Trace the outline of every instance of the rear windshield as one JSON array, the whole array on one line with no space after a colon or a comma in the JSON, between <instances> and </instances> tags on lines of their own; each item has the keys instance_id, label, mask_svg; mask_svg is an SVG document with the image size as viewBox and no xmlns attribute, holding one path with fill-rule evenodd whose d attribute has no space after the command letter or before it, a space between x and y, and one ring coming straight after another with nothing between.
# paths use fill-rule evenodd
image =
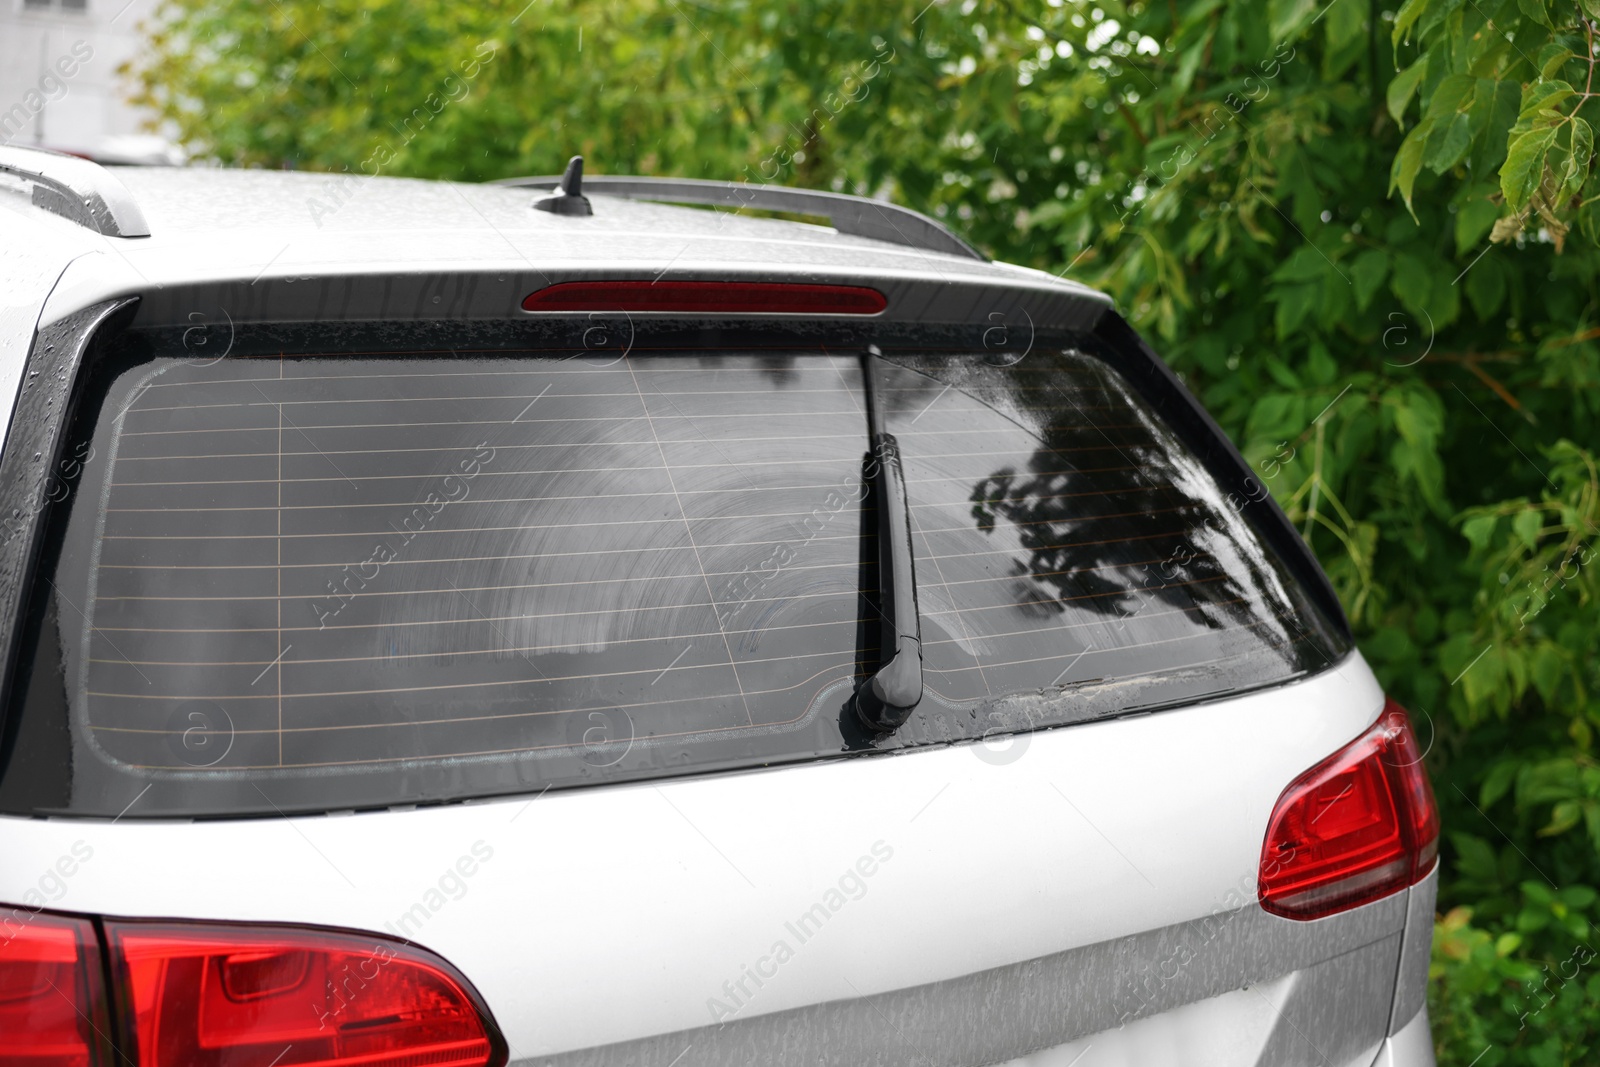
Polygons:
<instances>
[{"instance_id":1,"label":"rear windshield","mask_svg":"<svg viewBox=\"0 0 1600 1067\"><path fill-rule=\"evenodd\" d=\"M0 791L3 809L118 815L218 815L436 802L945 743L1180 703L1283 681L1325 665L1342 653L1333 629L1192 452L1109 362L1066 341L1013 363L933 343L884 345L889 371L876 395L904 452L928 693L908 724L885 738L864 733L847 709L851 692L878 664L877 543L860 347L735 344L706 334L696 343L607 355L537 346L255 346L216 361L197 360L171 338L145 337L91 375L63 448L78 463L48 526Z\"/></svg>"}]
</instances>

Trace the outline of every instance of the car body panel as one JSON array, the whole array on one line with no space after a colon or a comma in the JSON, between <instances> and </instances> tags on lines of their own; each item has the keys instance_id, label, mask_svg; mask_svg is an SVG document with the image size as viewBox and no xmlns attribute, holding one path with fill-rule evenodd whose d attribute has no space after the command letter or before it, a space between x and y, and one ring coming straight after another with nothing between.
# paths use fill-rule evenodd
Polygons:
<instances>
[{"instance_id":1,"label":"car body panel","mask_svg":"<svg viewBox=\"0 0 1600 1067\"><path fill-rule=\"evenodd\" d=\"M1433 926L1438 890L1438 866L1432 874L1412 887L1409 892L1405 939L1402 945L1390 1030L1391 1034L1398 1033L1426 1009L1427 978L1433 943Z\"/></svg>"},{"instance_id":2,"label":"car body panel","mask_svg":"<svg viewBox=\"0 0 1600 1067\"><path fill-rule=\"evenodd\" d=\"M677 1063L682 1067L734 1067L741 1064L841 1062L868 1065L923 1063L940 1067L987 1063L1068 1065L1095 1052L1089 1064L1202 1064L1298 1067L1369 1064L1383 1040L1382 1021L1390 991L1398 934L1389 934L1357 949L1265 982L1241 981L1235 968L1242 944L1206 943L1188 969L1176 968L1149 1005L1158 1014L1131 1017L1122 1027L1099 1026L1121 1009L1100 997L1102 980L1135 965L1152 965L1146 955L1146 938L1124 939L955 980L796 1009L648 1039L555 1056L533 1056L512 1062L543 1067L599 1067L608 1063ZM1255 908L1216 917L1250 945L1271 968L1274 948L1301 958L1307 932L1260 921ZM1340 932L1314 931L1311 939L1331 944L1372 934L1397 918L1386 902L1359 916L1341 917ZM1160 933L1161 939L1205 938L1190 925ZM1193 1002L1196 992L1220 986L1230 991ZM1088 1033L1062 1044L1061 1037Z\"/></svg>"},{"instance_id":3,"label":"car body panel","mask_svg":"<svg viewBox=\"0 0 1600 1067\"><path fill-rule=\"evenodd\" d=\"M47 301L70 263L79 256L93 255L93 240L85 236L81 228L63 219L11 202L22 199L0 191L0 409L7 417Z\"/></svg>"},{"instance_id":4,"label":"car body panel","mask_svg":"<svg viewBox=\"0 0 1600 1067\"><path fill-rule=\"evenodd\" d=\"M487 318L514 313L527 293L554 282L609 277L738 277L914 287L891 293L890 320L978 321L1029 292L1044 302L1102 309L1111 305L1102 293L1040 272L896 245L788 222L596 196L596 215L578 220L531 209L537 193L504 187L391 179L352 179L348 201L325 217L307 212L329 181L322 176L239 171L130 170L120 175L145 207L153 235L136 240L99 238L115 255L67 278L45 313L45 322L102 300L135 294L145 298L139 324L183 321L192 313L224 308L236 320ZM199 292L177 292L185 285L200 285Z\"/></svg>"},{"instance_id":5,"label":"car body panel","mask_svg":"<svg viewBox=\"0 0 1600 1067\"><path fill-rule=\"evenodd\" d=\"M1139 936L1159 961L1164 929L1244 908L1246 922L1223 924L1232 948L1163 988L1156 1006L1170 1006L1284 974L1377 939L1397 937L1406 907L1398 895L1342 918L1307 924L1273 918L1251 903L1266 821L1280 792L1298 773L1358 734L1379 715L1382 691L1358 655L1334 669L1291 686L1177 710L1036 733L995 742L762 771L551 793L538 798L311 818L187 822L0 819L0 840L10 860L0 875L0 900L19 901L80 839L92 852L48 906L97 914L318 924L406 935L455 963L479 987L518 1057L541 1056L704 1027L719 1020L715 1000L732 1006L725 987L787 939L794 955L733 1014L741 1018L890 995L1100 945L1091 971L1076 974L1075 1017L1045 1043L1104 1028L1139 1003L1117 939ZM850 882L844 904L802 945L787 926L806 914L882 842L893 854ZM469 876L453 872L479 842L493 853ZM401 923L420 902L424 919Z\"/></svg>"},{"instance_id":6,"label":"car body panel","mask_svg":"<svg viewBox=\"0 0 1600 1067\"><path fill-rule=\"evenodd\" d=\"M1416 1058L1415 1048L1397 1038L1378 1039L1371 1021L1382 1013L1395 946L1393 936L1294 973L1192 1003L1007 1062L1003 1067L1139 1067L1150 1064L1190 1067L1369 1067L1382 1049L1392 1049L1393 1060L1380 1060L1381 1067L1421 1067L1432 1064L1430 1046L1427 1061Z\"/></svg>"},{"instance_id":7,"label":"car body panel","mask_svg":"<svg viewBox=\"0 0 1600 1067\"><path fill-rule=\"evenodd\" d=\"M1384 1042L1371 1067L1435 1067L1436 1062L1428 1012L1424 1005L1403 1027Z\"/></svg>"}]
</instances>

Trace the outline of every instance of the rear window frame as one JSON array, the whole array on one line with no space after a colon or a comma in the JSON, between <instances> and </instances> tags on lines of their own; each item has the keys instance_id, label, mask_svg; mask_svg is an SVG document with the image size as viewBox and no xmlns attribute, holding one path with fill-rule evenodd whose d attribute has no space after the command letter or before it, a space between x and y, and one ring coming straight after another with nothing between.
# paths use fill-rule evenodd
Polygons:
<instances>
[{"instance_id":1,"label":"rear window frame","mask_svg":"<svg viewBox=\"0 0 1600 1067\"><path fill-rule=\"evenodd\" d=\"M12 803L19 790L6 788L18 768L11 768L26 678L19 656L36 640L45 583L39 580L52 501L48 498L63 469L66 429L78 415L89 372L102 360L128 358L143 344L184 344L191 326L129 327L133 302L113 302L56 324L54 331L42 331L28 358L23 391L0 460L0 486L19 533L0 545L0 554L22 550L21 568L10 571L11 586L0 586L0 601L10 597L16 604L3 620L6 703L0 718L0 810L18 814L82 815L62 805ZM1155 353L1113 312L1104 313L1090 334L1074 330L1040 331L1030 339L1033 346L1072 346L1109 364L1156 413L1223 488L1233 494L1249 524L1292 573L1319 610L1307 624L1318 632L1329 654L1327 666L1252 688L1275 687L1334 667L1354 650L1348 626L1329 582L1298 535L1231 443ZM785 349L807 344L846 349L875 344L891 348L898 338L913 347L926 345L931 333L978 353L986 346L987 323L946 327L880 322L765 322L720 316L695 322L678 318L645 325L688 339L714 330L721 338L743 329L757 339L777 326L783 330ZM501 338L507 349L524 349L527 318L518 321L406 323L261 323L243 327L247 342L292 351L329 351L331 336L380 338L396 325L446 340L466 329ZM1222 699L1248 690L1233 689L1208 696L1185 698L1035 725L1029 712L988 732L1000 734L1059 727ZM939 735L933 726L882 745L864 736L855 750L837 756L809 754L769 761L774 765L800 763L974 739ZM529 791L515 788L489 794L447 798L273 808L278 814L464 802ZM24 407L30 383L45 375L58 392L30 419ZM743 768L699 764L678 772L662 768L645 779L720 773ZM16 477L24 455L40 453L31 488ZM196 818L239 818L272 813L259 810L188 814ZM567 317L577 337L592 327L592 316ZM559 789L611 783L558 783ZM585 358L611 358L603 351Z\"/></svg>"}]
</instances>

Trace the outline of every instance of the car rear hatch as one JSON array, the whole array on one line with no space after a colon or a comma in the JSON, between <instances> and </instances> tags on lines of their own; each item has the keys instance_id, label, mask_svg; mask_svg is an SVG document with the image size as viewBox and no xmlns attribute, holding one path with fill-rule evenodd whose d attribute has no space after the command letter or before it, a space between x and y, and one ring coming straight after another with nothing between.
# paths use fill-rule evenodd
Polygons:
<instances>
[{"instance_id":1,"label":"car rear hatch","mask_svg":"<svg viewBox=\"0 0 1600 1067\"><path fill-rule=\"evenodd\" d=\"M460 969L500 1028L512 1060L543 1063L997 1063L1079 1041L1105 1055L1181 1041L1172 1062L1355 1063L1388 1033L1407 893L1308 922L1268 914L1255 903L1269 818L1289 782L1374 723L1384 702L1292 531L1176 384L1114 328L996 341L987 330L793 319L642 318L578 310L506 324L263 324L239 328L222 357L187 346L181 328L131 329L87 360L55 450L79 461L47 513L14 683L0 793L9 863L0 899L79 914L350 928L424 946ZM856 716L853 694L882 664L886 629L871 411L898 443L915 574L925 692L902 727L878 732ZM36 885L77 842L93 856Z\"/></svg>"}]
</instances>

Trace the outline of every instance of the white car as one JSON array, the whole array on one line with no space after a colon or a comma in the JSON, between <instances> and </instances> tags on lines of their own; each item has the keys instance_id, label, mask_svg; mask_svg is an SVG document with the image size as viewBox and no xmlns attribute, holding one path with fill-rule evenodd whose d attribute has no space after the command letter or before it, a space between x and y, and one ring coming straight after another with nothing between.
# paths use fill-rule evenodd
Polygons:
<instances>
[{"instance_id":1,"label":"white car","mask_svg":"<svg viewBox=\"0 0 1600 1067\"><path fill-rule=\"evenodd\" d=\"M0 1066L153 1067L720 1065L1432 1065L1425 987L1436 885L1437 816L1414 731L1356 651L1332 588L1261 482L1177 379L1100 293L1036 271L989 262L933 220L875 200L746 184L580 176L480 185L280 172L125 167L0 148L0 396L15 397L0 463L0 683Z\"/></svg>"}]
</instances>

